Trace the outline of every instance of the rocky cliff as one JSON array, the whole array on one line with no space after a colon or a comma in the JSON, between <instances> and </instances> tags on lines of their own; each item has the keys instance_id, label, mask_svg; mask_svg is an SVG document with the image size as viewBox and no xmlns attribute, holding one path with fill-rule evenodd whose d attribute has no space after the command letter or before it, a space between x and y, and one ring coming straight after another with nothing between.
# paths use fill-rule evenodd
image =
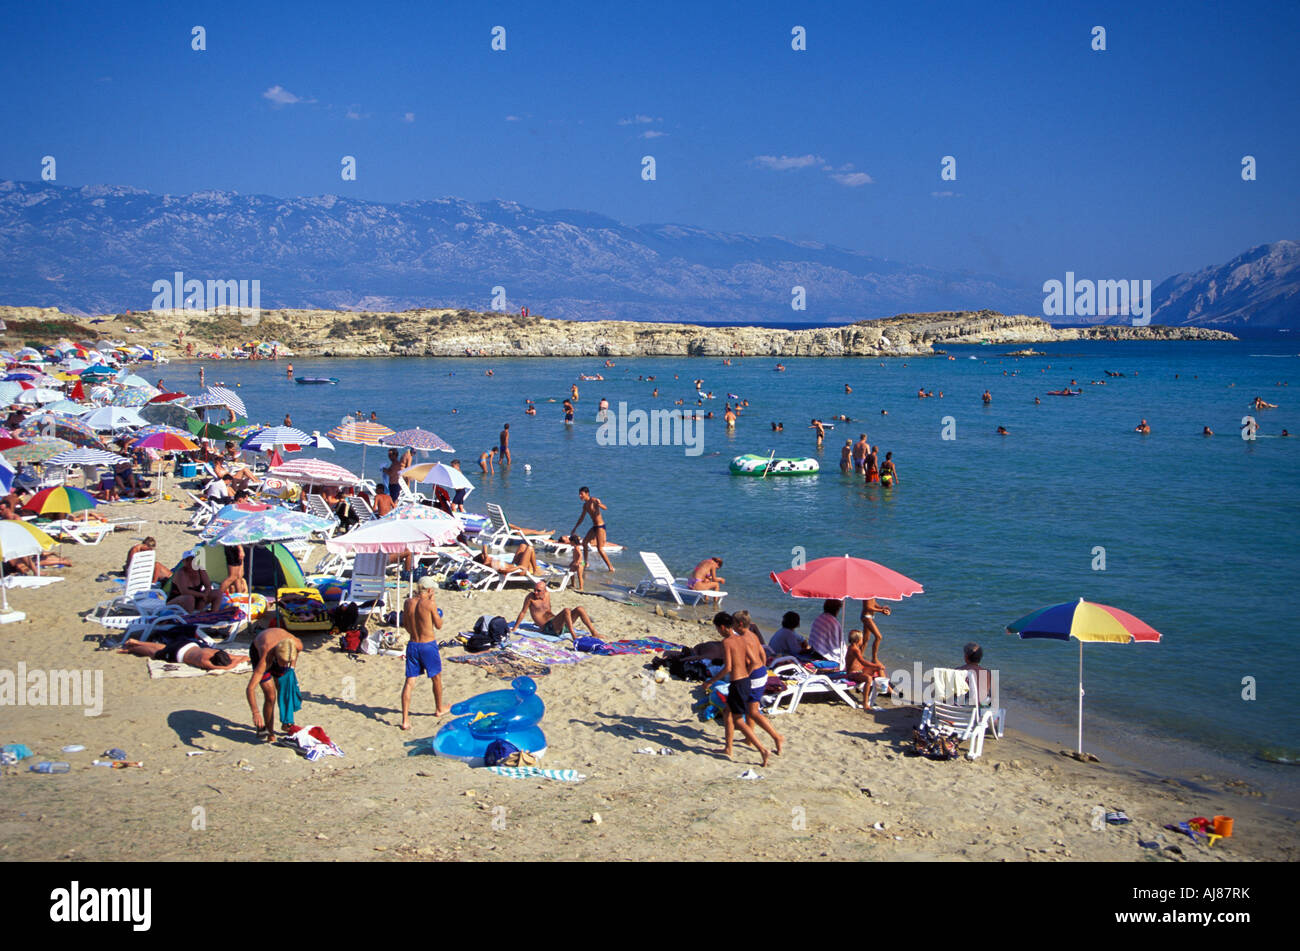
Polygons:
<instances>
[{"instance_id":1,"label":"rocky cliff","mask_svg":"<svg viewBox=\"0 0 1300 951\"><path fill-rule=\"evenodd\" d=\"M278 341L300 355L349 356L472 356L515 357L572 356L607 357L649 355L676 356L919 356L933 353L936 346L965 343L1017 344L1082 339L1159 339L1232 340L1232 334L1199 328L1109 326L1088 328L1055 328L1040 318L987 311L910 314L834 327L791 330L753 326L709 327L695 325L614 321L567 321L460 310L424 309L391 314L309 310L266 310L254 324L250 316L200 311L162 311L109 316L97 324L48 308L0 307L0 315L9 327L7 341L12 348L27 342L52 342L62 337L100 337L164 344L174 353L180 332L200 350L230 349L254 341Z\"/></svg>"}]
</instances>

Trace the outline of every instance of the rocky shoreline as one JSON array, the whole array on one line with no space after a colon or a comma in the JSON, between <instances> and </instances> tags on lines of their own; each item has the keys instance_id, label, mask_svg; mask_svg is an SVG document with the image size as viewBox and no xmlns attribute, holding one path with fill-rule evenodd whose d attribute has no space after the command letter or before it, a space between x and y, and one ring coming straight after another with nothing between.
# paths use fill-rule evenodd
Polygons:
<instances>
[{"instance_id":1,"label":"rocky shoreline","mask_svg":"<svg viewBox=\"0 0 1300 951\"><path fill-rule=\"evenodd\" d=\"M265 310L258 316L183 310L139 312L89 319L50 308L0 307L10 347L71 337L108 337L174 346L180 332L205 352L232 349L251 340L278 341L300 356L353 357L369 356L610 357L650 356L907 357L934 355L936 347L954 344L1028 344L1075 340L1236 340L1231 333L1199 327L1108 325L1085 328L1056 328L1037 316L1002 314L991 310L900 315L838 326L793 330L753 326L704 327L699 325L618 321L571 321L446 309L420 309L399 313L308 310Z\"/></svg>"}]
</instances>

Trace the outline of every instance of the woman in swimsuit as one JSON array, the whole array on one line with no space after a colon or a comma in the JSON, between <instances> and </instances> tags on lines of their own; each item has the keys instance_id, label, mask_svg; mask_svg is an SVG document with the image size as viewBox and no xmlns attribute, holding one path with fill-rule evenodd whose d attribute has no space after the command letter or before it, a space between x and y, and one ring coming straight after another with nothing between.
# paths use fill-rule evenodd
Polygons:
<instances>
[{"instance_id":1,"label":"woman in swimsuit","mask_svg":"<svg viewBox=\"0 0 1300 951\"><path fill-rule=\"evenodd\" d=\"M878 447L872 445L866 459L865 483L878 483L880 480L878 466Z\"/></svg>"}]
</instances>

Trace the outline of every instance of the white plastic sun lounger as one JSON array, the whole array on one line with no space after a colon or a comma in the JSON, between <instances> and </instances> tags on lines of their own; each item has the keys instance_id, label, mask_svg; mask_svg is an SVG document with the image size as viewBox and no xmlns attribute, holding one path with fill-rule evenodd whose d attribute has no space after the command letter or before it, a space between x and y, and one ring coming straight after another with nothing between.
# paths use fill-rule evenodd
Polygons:
<instances>
[{"instance_id":1,"label":"white plastic sun lounger","mask_svg":"<svg viewBox=\"0 0 1300 951\"><path fill-rule=\"evenodd\" d=\"M708 598L718 605L726 596L727 592L719 590L698 590L690 587L689 579L675 578L657 553L641 551L639 556L650 573L649 577L638 584L632 593L644 595L664 590L671 595L678 605L697 605Z\"/></svg>"}]
</instances>

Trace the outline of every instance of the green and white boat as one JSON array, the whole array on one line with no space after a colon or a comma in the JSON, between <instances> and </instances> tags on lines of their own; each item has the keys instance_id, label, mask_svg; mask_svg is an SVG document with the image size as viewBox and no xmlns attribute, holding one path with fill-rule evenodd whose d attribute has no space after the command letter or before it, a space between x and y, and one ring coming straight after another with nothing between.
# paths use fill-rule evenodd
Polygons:
<instances>
[{"instance_id":1,"label":"green and white boat","mask_svg":"<svg viewBox=\"0 0 1300 951\"><path fill-rule=\"evenodd\" d=\"M807 475L818 474L820 466L817 460L812 458L779 458L754 454L746 454L733 458L730 464L730 472L738 475L761 476L767 475L778 476Z\"/></svg>"}]
</instances>

